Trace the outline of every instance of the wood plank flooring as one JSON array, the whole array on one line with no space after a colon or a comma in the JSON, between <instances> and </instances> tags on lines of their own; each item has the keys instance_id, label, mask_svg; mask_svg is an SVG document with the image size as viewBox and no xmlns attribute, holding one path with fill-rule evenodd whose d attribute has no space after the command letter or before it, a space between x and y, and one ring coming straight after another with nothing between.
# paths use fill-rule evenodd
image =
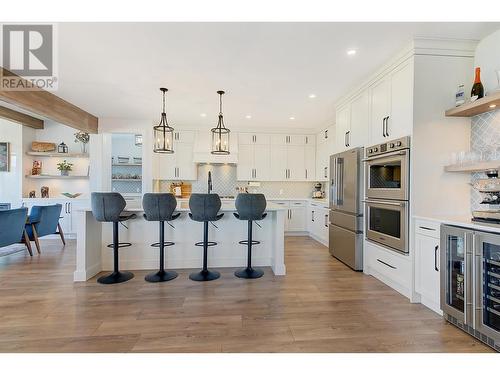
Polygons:
<instances>
[{"instance_id":1,"label":"wood plank flooring","mask_svg":"<svg viewBox=\"0 0 500 375\"><path fill-rule=\"evenodd\" d=\"M75 258L75 242L70 240L65 248L56 240L42 241L42 254L31 257L26 252L0 258L0 352L490 352L489 348L451 325L423 305L410 303L407 299L372 277L354 272L330 256L325 247L307 237L287 237L286 244L287 277L276 277L266 268L264 277L257 280L244 280L233 277L233 269L222 269L222 279L205 283L197 283L188 279L189 270L181 270L176 280L160 284L151 284L144 281L145 271L136 271L134 279L123 285L97 285L95 278L85 283L72 283Z\"/></svg>"}]
</instances>

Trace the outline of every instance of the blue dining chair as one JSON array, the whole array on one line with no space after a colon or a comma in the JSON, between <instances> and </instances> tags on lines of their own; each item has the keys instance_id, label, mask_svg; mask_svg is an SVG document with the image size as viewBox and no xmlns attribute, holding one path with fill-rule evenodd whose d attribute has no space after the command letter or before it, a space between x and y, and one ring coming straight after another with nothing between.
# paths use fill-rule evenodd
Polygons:
<instances>
[{"instance_id":1,"label":"blue dining chair","mask_svg":"<svg viewBox=\"0 0 500 375\"><path fill-rule=\"evenodd\" d=\"M25 206L21 208L6 210L0 210L0 248L23 242L24 242L31 257L33 255L30 241L25 230L25 225L27 218L28 210Z\"/></svg>"},{"instance_id":2,"label":"blue dining chair","mask_svg":"<svg viewBox=\"0 0 500 375\"><path fill-rule=\"evenodd\" d=\"M53 204L55 205L41 206L32 206L30 214L26 223L26 231L29 239L35 241L36 247L39 254L40 252L40 247L39 238L49 235L55 234L59 234L64 245L66 244L63 232L59 222L62 206L61 204Z\"/></svg>"}]
</instances>

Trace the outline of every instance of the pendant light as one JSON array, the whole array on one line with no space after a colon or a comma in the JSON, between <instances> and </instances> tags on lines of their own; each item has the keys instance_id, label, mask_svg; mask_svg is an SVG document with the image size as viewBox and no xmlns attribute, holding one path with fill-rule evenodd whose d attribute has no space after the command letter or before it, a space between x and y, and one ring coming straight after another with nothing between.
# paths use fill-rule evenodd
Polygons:
<instances>
[{"instance_id":1,"label":"pendant light","mask_svg":"<svg viewBox=\"0 0 500 375\"><path fill-rule=\"evenodd\" d=\"M156 153L174 153L173 146L173 136L174 128L168 125L166 113L166 92L169 90L166 88L160 88L160 91L162 91L163 99L163 110L162 110L160 123L156 126L154 126L154 147L153 151Z\"/></svg>"},{"instance_id":2,"label":"pendant light","mask_svg":"<svg viewBox=\"0 0 500 375\"><path fill-rule=\"evenodd\" d=\"M212 149L211 154L220 155L226 155L230 154L229 147L229 142L230 130L225 127L223 118L222 107L222 95L226 92L222 91L217 91L217 94L219 94L219 109L218 122L217 127L211 129L212 135Z\"/></svg>"}]
</instances>

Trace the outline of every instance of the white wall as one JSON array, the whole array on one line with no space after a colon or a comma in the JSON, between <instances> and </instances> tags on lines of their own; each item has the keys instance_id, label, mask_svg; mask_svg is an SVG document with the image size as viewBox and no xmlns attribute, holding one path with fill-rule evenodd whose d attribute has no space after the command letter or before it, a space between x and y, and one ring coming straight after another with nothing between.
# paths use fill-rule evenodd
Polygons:
<instances>
[{"instance_id":1,"label":"white wall","mask_svg":"<svg viewBox=\"0 0 500 375\"><path fill-rule=\"evenodd\" d=\"M23 126L19 124L0 118L0 142L10 142L10 172L0 172L0 202L5 203L11 203L13 207L20 206L21 202L22 180L23 163L22 159L23 153L23 142L22 140Z\"/></svg>"},{"instance_id":2,"label":"white wall","mask_svg":"<svg viewBox=\"0 0 500 375\"><path fill-rule=\"evenodd\" d=\"M474 65L481 68L481 79L486 93L490 92L499 86L495 71L500 70L500 30L497 31L482 39L477 46L475 56ZM472 85L472 80L469 84Z\"/></svg>"}]
</instances>

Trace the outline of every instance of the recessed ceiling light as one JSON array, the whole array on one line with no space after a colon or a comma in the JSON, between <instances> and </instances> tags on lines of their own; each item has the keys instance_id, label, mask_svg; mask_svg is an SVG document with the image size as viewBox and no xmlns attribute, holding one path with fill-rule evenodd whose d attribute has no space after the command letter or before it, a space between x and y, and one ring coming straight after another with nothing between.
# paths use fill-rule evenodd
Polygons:
<instances>
[{"instance_id":1,"label":"recessed ceiling light","mask_svg":"<svg viewBox=\"0 0 500 375\"><path fill-rule=\"evenodd\" d=\"M347 53L348 56L353 56L357 53L356 49L348 49L346 53Z\"/></svg>"},{"instance_id":2,"label":"recessed ceiling light","mask_svg":"<svg viewBox=\"0 0 500 375\"><path fill-rule=\"evenodd\" d=\"M309 94L308 98L309 97L311 99L312 99L316 98L316 94Z\"/></svg>"},{"instance_id":3,"label":"recessed ceiling light","mask_svg":"<svg viewBox=\"0 0 500 375\"><path fill-rule=\"evenodd\" d=\"M245 117L246 119L250 119L253 117L250 115L246 115Z\"/></svg>"},{"instance_id":4,"label":"recessed ceiling light","mask_svg":"<svg viewBox=\"0 0 500 375\"><path fill-rule=\"evenodd\" d=\"M204 113L201 113L200 115L201 117L205 117L208 116Z\"/></svg>"},{"instance_id":5,"label":"recessed ceiling light","mask_svg":"<svg viewBox=\"0 0 500 375\"><path fill-rule=\"evenodd\" d=\"M496 106L496 104L493 104L489 105L489 108L495 108Z\"/></svg>"},{"instance_id":6,"label":"recessed ceiling light","mask_svg":"<svg viewBox=\"0 0 500 375\"><path fill-rule=\"evenodd\" d=\"M295 120L295 117L292 116L288 118L291 120Z\"/></svg>"}]
</instances>

